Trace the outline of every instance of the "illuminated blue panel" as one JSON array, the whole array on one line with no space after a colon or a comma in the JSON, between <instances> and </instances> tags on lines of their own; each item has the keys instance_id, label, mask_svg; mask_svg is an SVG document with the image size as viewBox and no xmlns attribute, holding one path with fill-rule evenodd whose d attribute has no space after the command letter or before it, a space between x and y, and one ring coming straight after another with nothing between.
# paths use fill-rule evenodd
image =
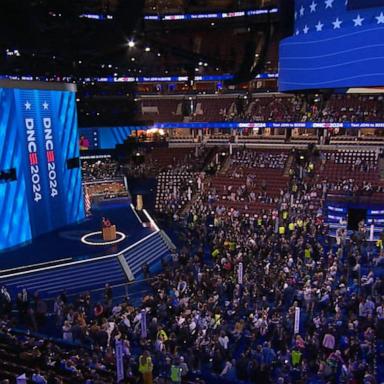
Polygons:
<instances>
[{"instance_id":1,"label":"illuminated blue panel","mask_svg":"<svg viewBox=\"0 0 384 384\"><path fill-rule=\"evenodd\" d=\"M239 17L260 15L277 13L279 9L275 8L270 9L257 9L245 11L219 12L214 13L188 14L183 14L157 15L145 15L143 20L154 21L178 21L187 20L210 19L220 19L235 18Z\"/></svg>"},{"instance_id":2,"label":"illuminated blue panel","mask_svg":"<svg viewBox=\"0 0 384 384\"><path fill-rule=\"evenodd\" d=\"M370 215L384 215L384 210L379 210L375 209L377 210L369 210L368 213Z\"/></svg>"},{"instance_id":3,"label":"illuminated blue panel","mask_svg":"<svg viewBox=\"0 0 384 384\"><path fill-rule=\"evenodd\" d=\"M137 77L127 76L118 77L114 76L105 76L103 77L91 77L79 78L78 81L84 83L102 82L113 83L132 83L136 82L138 83L157 82L155 83L164 82L184 82L188 80L188 76L141 76ZM20 76L12 75L0 75L0 79L30 81L34 81L53 82L62 80L70 82L74 80L73 78L65 77L61 78L61 79L43 76L38 76L24 75ZM229 74L224 74L222 75L209 75L195 76L194 81L222 81L235 79L235 75ZM255 76L255 79L271 79L278 78L278 73L260 73Z\"/></svg>"},{"instance_id":4,"label":"illuminated blue panel","mask_svg":"<svg viewBox=\"0 0 384 384\"><path fill-rule=\"evenodd\" d=\"M346 212L346 208L344 207L340 207L328 206L328 208L327 206L328 210L335 212L341 213L345 213Z\"/></svg>"},{"instance_id":5,"label":"illuminated blue panel","mask_svg":"<svg viewBox=\"0 0 384 384\"><path fill-rule=\"evenodd\" d=\"M53 114L58 117L58 126L59 128L57 138L62 158L58 165L61 172L61 181L63 186L62 193L63 198L62 202L64 210L62 215L65 219L65 224L76 222L84 218L84 205L83 194L81 183L81 168L68 169L66 163L67 159L79 157L79 144L78 135L77 114L75 98L75 93L71 92L61 92L56 91L52 92L53 107L54 109Z\"/></svg>"},{"instance_id":6,"label":"illuminated blue panel","mask_svg":"<svg viewBox=\"0 0 384 384\"><path fill-rule=\"evenodd\" d=\"M75 97L74 92L19 89L0 89L0 170L16 169L17 181L0 181L0 214L2 218L2 224L0 228L0 251L32 239L37 236L82 219L84 215L80 168L69 170L67 166L67 160L79 156L79 148Z\"/></svg>"},{"instance_id":7,"label":"illuminated blue panel","mask_svg":"<svg viewBox=\"0 0 384 384\"><path fill-rule=\"evenodd\" d=\"M24 159L22 153L22 149L19 144L21 140L20 132L17 128L17 124L14 118L15 114L15 107L13 95L13 91L8 89L0 89L0 170L6 170L12 168L16 168L17 177L17 181L7 182L0 182L0 214L2 218L0 229L0 250L12 247L20 243L26 242L31 239L31 232L28 205L28 201L26 198L26 186L25 179L28 169L24 165Z\"/></svg>"},{"instance_id":8,"label":"illuminated blue panel","mask_svg":"<svg viewBox=\"0 0 384 384\"><path fill-rule=\"evenodd\" d=\"M287 91L305 89L334 88L362 87L367 86L382 86L384 82L384 19L383 8L368 8L351 10L346 0L338 0L319 2L312 2L305 0L297 0L295 8L295 29L294 36L285 39L280 43L279 64L279 91Z\"/></svg>"},{"instance_id":9,"label":"illuminated blue panel","mask_svg":"<svg viewBox=\"0 0 384 384\"><path fill-rule=\"evenodd\" d=\"M99 136L99 148L104 149L108 149L115 148L117 144L123 144L126 139L131 135L132 129L131 127L114 127L110 128L98 128ZM137 129L143 129L146 127L140 127Z\"/></svg>"}]
</instances>

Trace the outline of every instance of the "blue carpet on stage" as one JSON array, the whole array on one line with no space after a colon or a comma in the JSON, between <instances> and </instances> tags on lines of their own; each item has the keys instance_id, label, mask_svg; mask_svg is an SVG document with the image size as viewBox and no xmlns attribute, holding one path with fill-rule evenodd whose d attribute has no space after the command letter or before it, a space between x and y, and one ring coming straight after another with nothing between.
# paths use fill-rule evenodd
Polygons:
<instances>
[{"instance_id":1,"label":"blue carpet on stage","mask_svg":"<svg viewBox=\"0 0 384 384\"><path fill-rule=\"evenodd\" d=\"M151 229L142 227L130 206L130 202L129 198L100 201L92 206L92 215L83 221L40 236L36 238L31 242L10 250L0 252L0 272L5 269L16 268L35 264L51 262L57 260L70 258L73 260L78 260L116 253L128 247L152 232ZM82 236L92 232L101 231L101 220L103 216L108 217L112 223L116 225L118 231L122 232L126 235L126 239L118 244L101 246L84 245L81 241Z\"/></svg>"}]
</instances>

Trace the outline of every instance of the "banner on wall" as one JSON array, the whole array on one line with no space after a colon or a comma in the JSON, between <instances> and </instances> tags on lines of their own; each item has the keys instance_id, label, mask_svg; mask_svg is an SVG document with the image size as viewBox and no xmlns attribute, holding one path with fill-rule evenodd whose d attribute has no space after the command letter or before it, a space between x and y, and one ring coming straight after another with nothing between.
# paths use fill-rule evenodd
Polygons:
<instances>
[{"instance_id":1,"label":"banner on wall","mask_svg":"<svg viewBox=\"0 0 384 384\"><path fill-rule=\"evenodd\" d=\"M67 164L68 159L79 157L78 132L75 97L74 92L63 90L0 88L0 102L3 107L0 112L0 170L14 169L16 173L16 180L0 183L0 213L4 223L0 231L0 250L22 243L42 234L84 218L84 210L81 185L81 168L70 169Z\"/></svg>"}]
</instances>

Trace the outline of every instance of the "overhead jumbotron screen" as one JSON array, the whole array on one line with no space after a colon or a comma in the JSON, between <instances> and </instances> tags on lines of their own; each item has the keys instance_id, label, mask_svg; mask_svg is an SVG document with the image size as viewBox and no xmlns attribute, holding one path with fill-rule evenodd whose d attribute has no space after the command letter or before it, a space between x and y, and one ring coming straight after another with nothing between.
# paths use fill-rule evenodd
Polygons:
<instances>
[{"instance_id":1,"label":"overhead jumbotron screen","mask_svg":"<svg viewBox=\"0 0 384 384\"><path fill-rule=\"evenodd\" d=\"M279 90L284 91L315 89L384 86L384 0L295 0L295 19L293 36L283 39L280 44L279 61Z\"/></svg>"}]
</instances>

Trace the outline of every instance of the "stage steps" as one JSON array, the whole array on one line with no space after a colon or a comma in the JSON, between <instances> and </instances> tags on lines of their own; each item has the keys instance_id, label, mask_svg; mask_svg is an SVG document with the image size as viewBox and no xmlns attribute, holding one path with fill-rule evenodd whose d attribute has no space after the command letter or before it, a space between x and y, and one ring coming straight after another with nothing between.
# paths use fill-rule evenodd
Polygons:
<instances>
[{"instance_id":1,"label":"stage steps","mask_svg":"<svg viewBox=\"0 0 384 384\"><path fill-rule=\"evenodd\" d=\"M134 277L136 277L141 273L142 267L146 262L149 265L165 257L170 256L170 250L168 247L161 234L161 231L158 231L143 243L141 247L138 247L130 252L124 255L124 257Z\"/></svg>"},{"instance_id":2,"label":"stage steps","mask_svg":"<svg viewBox=\"0 0 384 384\"><path fill-rule=\"evenodd\" d=\"M103 256L105 257L85 260L40 269L3 276L0 279L0 284L5 285L13 297L15 294L25 288L31 293L39 291L41 296L48 297L53 297L64 291L71 293L81 292L98 288L108 283L112 285L122 284L126 281L126 277L116 256Z\"/></svg>"},{"instance_id":3,"label":"stage steps","mask_svg":"<svg viewBox=\"0 0 384 384\"><path fill-rule=\"evenodd\" d=\"M78 293L101 288L107 283L113 286L126 283L139 275L144 263L151 264L165 257L170 257L170 246L164 241L160 229L147 236L118 254L109 255L91 259L78 261L10 274L0 276L0 286L5 285L13 298L25 287L31 294L38 290L41 297L54 297L65 290L68 294L73 293Z\"/></svg>"}]
</instances>

